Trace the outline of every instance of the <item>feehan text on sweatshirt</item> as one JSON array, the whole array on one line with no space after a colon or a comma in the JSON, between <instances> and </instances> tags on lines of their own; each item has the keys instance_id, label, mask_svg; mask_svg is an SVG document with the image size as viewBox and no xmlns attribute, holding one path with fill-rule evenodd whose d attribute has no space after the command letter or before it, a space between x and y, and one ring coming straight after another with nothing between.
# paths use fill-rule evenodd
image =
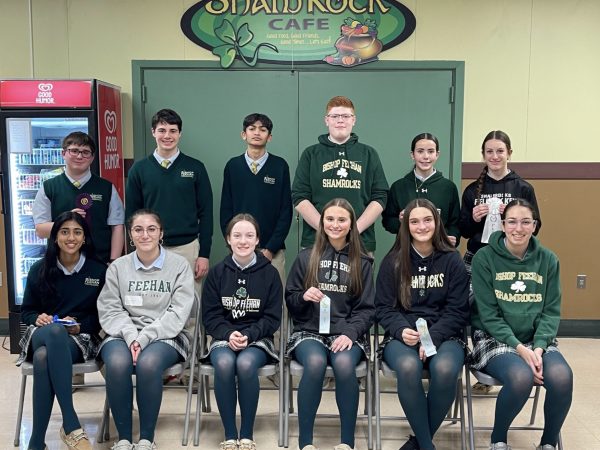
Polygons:
<instances>
[{"instance_id":1,"label":"feehan text on sweatshirt","mask_svg":"<svg viewBox=\"0 0 600 450\"><path fill-rule=\"evenodd\" d=\"M171 282L164 280L146 280L144 281L129 281L128 286L128 292L160 292L162 293L166 292L171 293Z\"/></svg>"},{"instance_id":2,"label":"feehan text on sweatshirt","mask_svg":"<svg viewBox=\"0 0 600 450\"><path fill-rule=\"evenodd\" d=\"M359 163L345 159L337 159L324 164L323 163L322 170L323 173L338 169L335 173L338 178L324 178L322 181L322 187L325 188L361 189L361 179L347 179L349 174L348 170L351 170L360 174L362 173L362 167Z\"/></svg>"},{"instance_id":3,"label":"feehan text on sweatshirt","mask_svg":"<svg viewBox=\"0 0 600 450\"><path fill-rule=\"evenodd\" d=\"M509 302L533 302L535 303L544 301L541 293L526 293L527 286L523 281L533 281L539 285L543 285L543 276L535 272L498 272L496 275L496 281L514 281L510 286L510 290L515 292L505 292L495 288L495 295L497 299Z\"/></svg>"}]
</instances>

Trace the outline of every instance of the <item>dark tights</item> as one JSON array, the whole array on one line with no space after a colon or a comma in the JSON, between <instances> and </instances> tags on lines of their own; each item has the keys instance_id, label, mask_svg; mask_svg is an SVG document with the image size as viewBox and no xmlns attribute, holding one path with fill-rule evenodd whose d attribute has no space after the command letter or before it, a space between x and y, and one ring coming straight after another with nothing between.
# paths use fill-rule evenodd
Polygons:
<instances>
[{"instance_id":1,"label":"dark tights","mask_svg":"<svg viewBox=\"0 0 600 450\"><path fill-rule=\"evenodd\" d=\"M257 347L249 347L237 353L228 347L222 347L211 350L210 359L215 371L214 382L214 391L225 434L225 440L234 439L253 439L253 430L259 396L259 387L258 370L267 363L267 352ZM241 424L239 436L236 425L236 410L238 395L239 399L241 418ZM236 377L237 376L238 387L236 390Z\"/></svg>"},{"instance_id":2,"label":"dark tights","mask_svg":"<svg viewBox=\"0 0 600 450\"><path fill-rule=\"evenodd\" d=\"M435 449L432 440L454 400L457 387L457 380L464 363L464 349L458 342L452 340L443 342L437 350L437 354L428 359L423 363L419 358L418 347L411 347L397 340L392 340L384 348L384 360L397 375L397 389L400 402L421 449L426 450ZM429 391L425 394L422 382L422 374L424 366L429 369L430 375Z\"/></svg>"},{"instance_id":3,"label":"dark tights","mask_svg":"<svg viewBox=\"0 0 600 450\"><path fill-rule=\"evenodd\" d=\"M136 399L139 411L140 427L140 439L146 439L153 443L155 429L162 399L163 385L162 374L166 369L182 360L181 355L170 345L157 341L150 344L140 352L135 367L133 364L131 352L124 340L113 340L105 344L100 352L106 368L106 390L110 406L119 436L119 440L125 439L132 442L132 427L133 387L132 376L135 371L136 378Z\"/></svg>"},{"instance_id":4,"label":"dark tights","mask_svg":"<svg viewBox=\"0 0 600 450\"><path fill-rule=\"evenodd\" d=\"M58 401L61 410L64 430L67 434L81 427L73 406L72 395L72 363L82 362L82 354L74 340L70 338L64 326L59 324L51 324L39 328L34 332L31 342L33 353L33 423L29 449L45 449L45 437L55 397Z\"/></svg>"},{"instance_id":5,"label":"dark tights","mask_svg":"<svg viewBox=\"0 0 600 450\"><path fill-rule=\"evenodd\" d=\"M532 370L521 357L512 353L497 356L490 360L484 370L487 373L502 382L503 386L499 393L496 404L494 427L491 438L492 442L507 442L508 428L524 406L534 385ZM545 422L544 429L540 444L556 446L560 430L570 408L572 399L573 381L572 371L565 359L559 352L543 353L543 385L546 390L546 395L544 405L544 416Z\"/></svg>"},{"instance_id":6,"label":"dark tights","mask_svg":"<svg viewBox=\"0 0 600 450\"><path fill-rule=\"evenodd\" d=\"M359 387L355 370L363 354L362 350L356 344L349 350L334 353L327 349L319 342L310 339L301 342L295 349L295 358L303 367L303 374L298 387L299 448L313 443L313 429L317 410L321 400L325 372L328 362L333 368L335 380L335 391L336 401L340 415L341 429L341 442L354 448L354 438L359 396Z\"/></svg>"}]
</instances>

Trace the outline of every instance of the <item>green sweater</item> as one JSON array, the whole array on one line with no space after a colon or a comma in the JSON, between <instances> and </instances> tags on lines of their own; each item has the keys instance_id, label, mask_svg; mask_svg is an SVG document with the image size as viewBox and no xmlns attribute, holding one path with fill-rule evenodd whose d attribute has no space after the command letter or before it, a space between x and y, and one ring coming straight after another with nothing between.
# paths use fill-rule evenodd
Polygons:
<instances>
[{"instance_id":1,"label":"green sweater","mask_svg":"<svg viewBox=\"0 0 600 450\"><path fill-rule=\"evenodd\" d=\"M448 235L456 237L458 246L460 238L460 232L458 226L460 215L460 202L457 187L453 182L444 177L440 171L436 171L433 175L423 182L417 179L413 169L406 176L393 183L390 189L387 205L382 217L382 222L385 229L391 233L397 234L400 227L399 213L403 210L410 201L419 198L429 199L440 210L441 218Z\"/></svg>"},{"instance_id":2,"label":"green sweater","mask_svg":"<svg viewBox=\"0 0 600 450\"><path fill-rule=\"evenodd\" d=\"M75 187L64 173L44 182L44 192L50 201L52 222L59 215L76 207L76 199L79 194L86 193L92 197L92 207L88 210L91 232L97 257L106 263L110 259L112 228L107 223L112 192L112 184L108 181L93 174L90 180L79 189Z\"/></svg>"},{"instance_id":3,"label":"green sweater","mask_svg":"<svg viewBox=\"0 0 600 450\"><path fill-rule=\"evenodd\" d=\"M525 256L522 260L512 255L507 249L504 243L505 234L499 230L490 236L489 245L479 250L472 259L472 284L475 297L472 312L472 326L486 332L499 341L514 348L520 343L533 343L533 347L545 349L556 337L560 319L561 292L559 276L559 261L554 253L540 245L539 241L532 236Z\"/></svg>"},{"instance_id":4,"label":"green sweater","mask_svg":"<svg viewBox=\"0 0 600 450\"><path fill-rule=\"evenodd\" d=\"M348 141L341 145L330 141L327 134L318 137L319 143L305 149L298 164L292 188L292 200L295 207L303 200L309 200L320 213L327 202L338 197L345 198L353 207L358 219L372 200L380 203L384 209L386 205L388 186L380 160L376 151L371 147L358 142L358 137L352 133ZM374 251L376 246L374 226L372 225L360 235L367 251ZM309 247L313 245L315 238L315 230L308 224L304 222L302 234L301 247Z\"/></svg>"},{"instance_id":5,"label":"green sweater","mask_svg":"<svg viewBox=\"0 0 600 450\"><path fill-rule=\"evenodd\" d=\"M128 174L126 190L126 217L129 218L139 208L150 208L159 214L162 222L164 234L164 245L168 247L184 245L198 238L200 245L199 256L209 258L211 249L213 228L213 201L211 185L204 164L197 160L184 154L180 153L171 166L167 169L161 166L152 154L134 164Z\"/></svg>"}]
</instances>

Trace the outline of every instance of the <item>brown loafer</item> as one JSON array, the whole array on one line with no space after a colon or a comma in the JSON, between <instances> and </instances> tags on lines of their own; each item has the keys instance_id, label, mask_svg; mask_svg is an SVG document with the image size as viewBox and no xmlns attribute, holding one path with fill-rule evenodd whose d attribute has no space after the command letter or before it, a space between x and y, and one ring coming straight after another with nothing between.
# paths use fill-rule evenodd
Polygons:
<instances>
[{"instance_id":1,"label":"brown loafer","mask_svg":"<svg viewBox=\"0 0 600 450\"><path fill-rule=\"evenodd\" d=\"M69 449L78 450L92 450L92 446L86 433L83 429L77 429L66 435L64 430L61 426L60 432L60 436L62 441L66 444Z\"/></svg>"}]
</instances>

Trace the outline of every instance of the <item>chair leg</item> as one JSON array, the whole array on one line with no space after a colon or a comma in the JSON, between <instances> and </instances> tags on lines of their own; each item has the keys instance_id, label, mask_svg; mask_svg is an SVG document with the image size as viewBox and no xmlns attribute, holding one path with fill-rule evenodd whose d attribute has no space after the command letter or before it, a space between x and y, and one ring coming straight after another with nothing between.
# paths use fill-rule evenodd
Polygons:
<instances>
[{"instance_id":1,"label":"chair leg","mask_svg":"<svg viewBox=\"0 0 600 450\"><path fill-rule=\"evenodd\" d=\"M110 439L109 432L109 410L108 397L105 397L104 407L103 405L102 419L97 435L97 442L100 443L106 442Z\"/></svg>"},{"instance_id":2,"label":"chair leg","mask_svg":"<svg viewBox=\"0 0 600 450\"><path fill-rule=\"evenodd\" d=\"M191 411L191 407L193 392L193 386L195 378L195 366L196 358L195 349L194 347L192 354L191 362L189 370L189 378L187 390L186 407L184 426L182 441L182 446L187 446L188 442L189 427ZM201 395L198 392L197 395Z\"/></svg>"},{"instance_id":3,"label":"chair leg","mask_svg":"<svg viewBox=\"0 0 600 450\"><path fill-rule=\"evenodd\" d=\"M375 438L376 450L381 450L381 425L380 396L381 393L380 388L379 367L378 362L375 362L373 374L374 378L374 391L373 398L374 396L375 414Z\"/></svg>"},{"instance_id":4,"label":"chair leg","mask_svg":"<svg viewBox=\"0 0 600 450\"><path fill-rule=\"evenodd\" d=\"M24 404L25 391L27 379L27 375L22 375L21 384L19 404L18 410L17 417L16 429L14 439L14 446L19 448L20 440L20 432L22 421L23 410Z\"/></svg>"},{"instance_id":5,"label":"chair leg","mask_svg":"<svg viewBox=\"0 0 600 450\"><path fill-rule=\"evenodd\" d=\"M473 416L472 393L471 388L470 375L470 371L468 367L465 367L465 382L467 394L467 409L468 425L469 443L469 447L471 450L475 450Z\"/></svg>"},{"instance_id":6,"label":"chair leg","mask_svg":"<svg viewBox=\"0 0 600 450\"><path fill-rule=\"evenodd\" d=\"M461 440L462 450L467 450L467 442L465 425L464 406L464 398L462 385L462 381L460 378L457 383L457 395L456 402L458 403L460 411Z\"/></svg>"},{"instance_id":7,"label":"chair leg","mask_svg":"<svg viewBox=\"0 0 600 450\"><path fill-rule=\"evenodd\" d=\"M284 408L283 441L283 445L285 448L289 447L289 415L293 407L291 398L293 395L292 388L293 390L292 382L292 378L289 372L289 367L287 367L284 374L284 404Z\"/></svg>"},{"instance_id":8,"label":"chair leg","mask_svg":"<svg viewBox=\"0 0 600 450\"><path fill-rule=\"evenodd\" d=\"M558 450L564 450L562 441L562 437L561 433L559 433L558 438Z\"/></svg>"},{"instance_id":9,"label":"chair leg","mask_svg":"<svg viewBox=\"0 0 600 450\"><path fill-rule=\"evenodd\" d=\"M372 367L369 360L367 363L367 372L365 392L366 402L366 408L368 431L368 450L373 450L373 423L372 418L373 414L372 407L372 398L373 394L372 387Z\"/></svg>"},{"instance_id":10,"label":"chair leg","mask_svg":"<svg viewBox=\"0 0 600 450\"><path fill-rule=\"evenodd\" d=\"M283 419L285 404L285 396L284 375L283 364L280 360L279 367L279 371L278 375L279 379L278 398L279 403L278 420L278 446L283 448L284 442L284 417Z\"/></svg>"},{"instance_id":11,"label":"chair leg","mask_svg":"<svg viewBox=\"0 0 600 450\"><path fill-rule=\"evenodd\" d=\"M205 382L208 377L199 374L198 381L198 388L197 399L196 412L194 432L194 436L193 445L198 447L199 443L200 423L201 419L201 415L203 411L202 405L204 397L203 393L205 388L204 385Z\"/></svg>"},{"instance_id":12,"label":"chair leg","mask_svg":"<svg viewBox=\"0 0 600 450\"><path fill-rule=\"evenodd\" d=\"M451 418L453 418L452 422L450 423L455 424L456 424L457 420L456 419L458 416L459 405L458 403L459 393L459 389L462 393L462 385L459 386L457 381L457 390L455 399L454 404L453 412Z\"/></svg>"},{"instance_id":13,"label":"chair leg","mask_svg":"<svg viewBox=\"0 0 600 450\"><path fill-rule=\"evenodd\" d=\"M540 386L536 384L535 389L534 400L529 425L534 425L537 411L537 408L539 400L540 390Z\"/></svg>"},{"instance_id":14,"label":"chair leg","mask_svg":"<svg viewBox=\"0 0 600 450\"><path fill-rule=\"evenodd\" d=\"M211 412L212 407L211 409L210 388L210 379L208 375L204 375L204 407L203 412Z\"/></svg>"}]
</instances>

